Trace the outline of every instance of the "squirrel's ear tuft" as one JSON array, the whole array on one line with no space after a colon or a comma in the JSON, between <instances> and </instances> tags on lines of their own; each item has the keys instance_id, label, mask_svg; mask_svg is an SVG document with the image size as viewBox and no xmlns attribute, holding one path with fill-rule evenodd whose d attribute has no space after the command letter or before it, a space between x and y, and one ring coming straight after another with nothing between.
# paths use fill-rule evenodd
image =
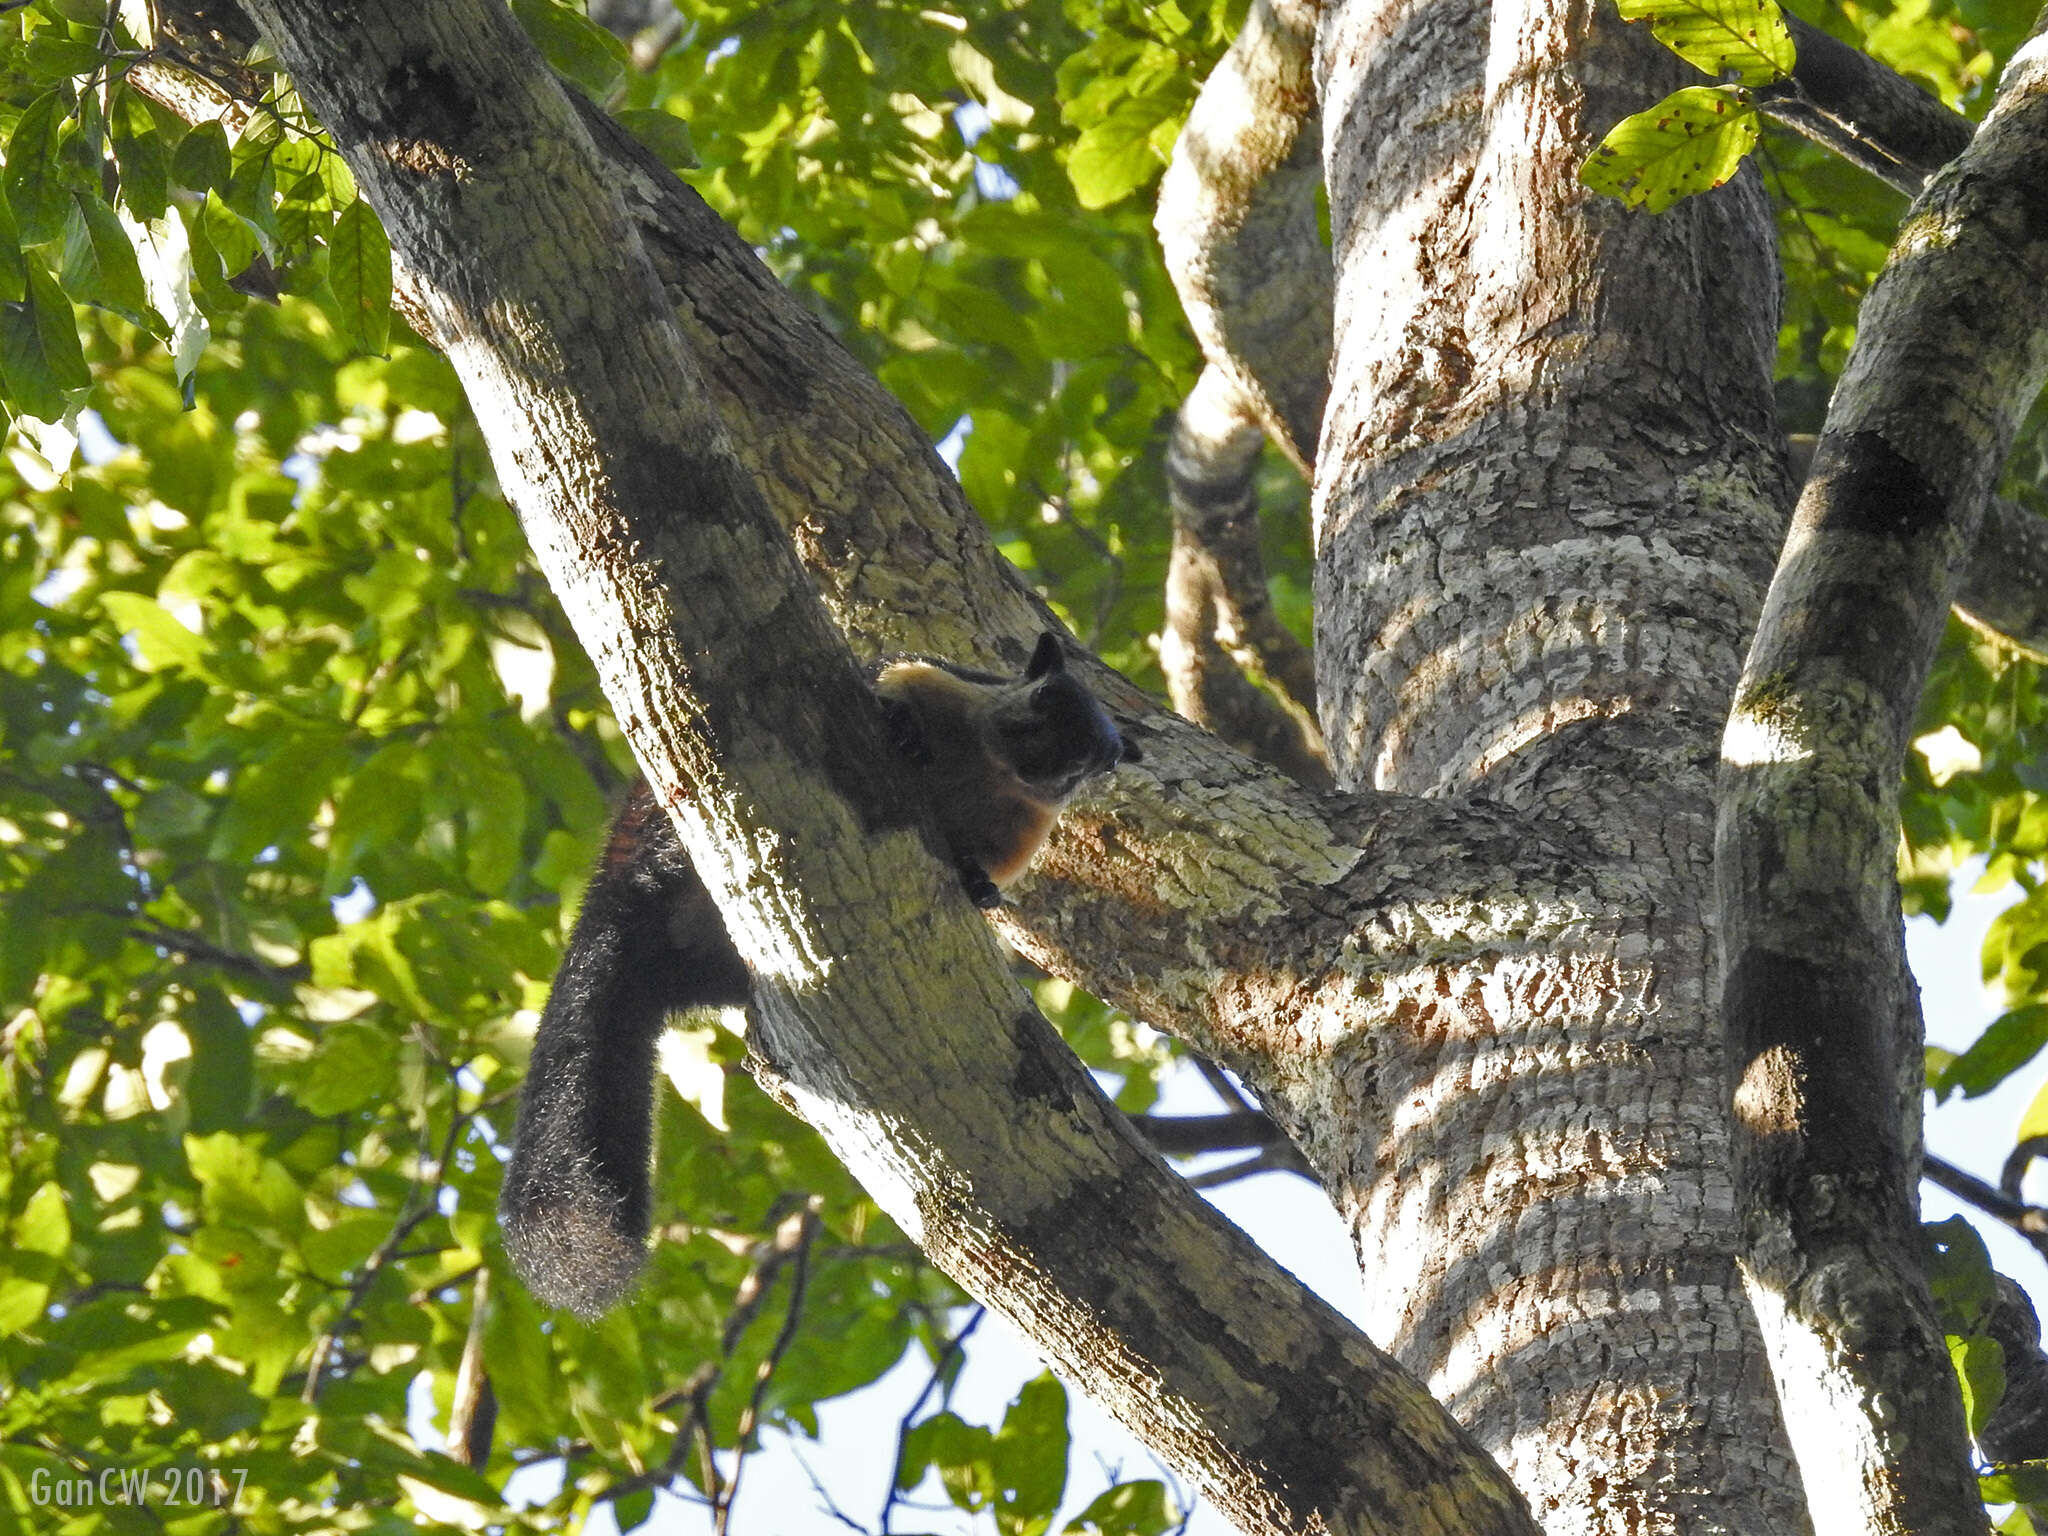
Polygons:
<instances>
[{"instance_id":1,"label":"squirrel's ear tuft","mask_svg":"<svg viewBox=\"0 0 2048 1536\"><path fill-rule=\"evenodd\" d=\"M1056 635L1048 631L1041 634L1024 674L1025 681L1033 681L1057 671L1063 671L1065 667L1064 652Z\"/></svg>"}]
</instances>

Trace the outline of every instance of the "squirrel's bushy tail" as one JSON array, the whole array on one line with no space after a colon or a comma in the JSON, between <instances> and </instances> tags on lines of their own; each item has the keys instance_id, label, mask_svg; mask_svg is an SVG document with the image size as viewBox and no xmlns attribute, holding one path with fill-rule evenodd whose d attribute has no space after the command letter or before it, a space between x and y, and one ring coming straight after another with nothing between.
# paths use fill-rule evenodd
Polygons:
<instances>
[{"instance_id":1,"label":"squirrel's bushy tail","mask_svg":"<svg viewBox=\"0 0 2048 1536\"><path fill-rule=\"evenodd\" d=\"M739 1005L749 996L749 977L668 821L642 783L621 811L588 892L537 1032L499 1207L504 1244L518 1273L538 1298L586 1316L599 1315L629 1292L643 1263L649 1220L656 1045L668 1014L690 1007Z\"/></svg>"}]
</instances>

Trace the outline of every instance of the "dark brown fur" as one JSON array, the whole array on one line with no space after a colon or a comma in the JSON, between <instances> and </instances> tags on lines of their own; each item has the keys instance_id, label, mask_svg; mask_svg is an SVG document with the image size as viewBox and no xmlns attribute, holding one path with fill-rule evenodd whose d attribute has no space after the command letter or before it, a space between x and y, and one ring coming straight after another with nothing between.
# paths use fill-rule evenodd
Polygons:
<instances>
[{"instance_id":1,"label":"dark brown fur","mask_svg":"<svg viewBox=\"0 0 2048 1536\"><path fill-rule=\"evenodd\" d=\"M538 1030L499 1208L505 1247L536 1296L592 1317L629 1291L642 1263L649 1220L654 1056L667 1016L690 1008L745 1005L752 980L666 814L644 781L632 791L613 824ZM932 809L969 896L986 907L1029 865L1075 788L1137 754L1086 689L1067 673L1059 642L1047 633L1020 678L985 674L927 658L893 658L878 667L872 683L908 777Z\"/></svg>"}]
</instances>

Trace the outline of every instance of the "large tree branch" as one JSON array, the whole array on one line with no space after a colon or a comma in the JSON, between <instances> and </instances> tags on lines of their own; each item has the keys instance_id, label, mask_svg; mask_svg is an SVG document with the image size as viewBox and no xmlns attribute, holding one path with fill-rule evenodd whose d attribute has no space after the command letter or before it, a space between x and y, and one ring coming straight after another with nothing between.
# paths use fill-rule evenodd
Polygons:
<instances>
[{"instance_id":1,"label":"large tree branch","mask_svg":"<svg viewBox=\"0 0 2048 1536\"><path fill-rule=\"evenodd\" d=\"M1955 574L1954 607L1963 620L2037 653L2048 654L2048 521L2007 498L1995 497L1987 503L1982 524L1962 567Z\"/></svg>"},{"instance_id":2,"label":"large tree branch","mask_svg":"<svg viewBox=\"0 0 2048 1536\"><path fill-rule=\"evenodd\" d=\"M250 9L382 217L435 336L457 369L539 559L594 660L619 718L757 977L751 1042L769 1084L813 1121L889 1212L969 1290L988 1299L1249 1531L1533 1531L1514 1488L1421 1387L1187 1191L1141 1143L1021 996L952 878L893 794L875 708L755 484L733 453L610 172L508 12L490 0L393 0L340 9L305 0L256 0ZM797 398L820 383L796 373L778 381Z\"/></svg>"},{"instance_id":3,"label":"large tree branch","mask_svg":"<svg viewBox=\"0 0 2048 1536\"><path fill-rule=\"evenodd\" d=\"M1965 622L2031 651L2048 654L2048 521L2012 500L1994 496L1986 504L1981 524L1960 565L1953 572L1953 609ZM1787 441L1794 484L1803 485L1809 476L1817 440L1812 434L1793 434Z\"/></svg>"},{"instance_id":4,"label":"large tree branch","mask_svg":"<svg viewBox=\"0 0 2048 1536\"><path fill-rule=\"evenodd\" d=\"M1791 80L1758 92L1764 111L1908 194L1917 194L1934 174L1967 147L1976 126L1868 55L1787 13L1798 57ZM2004 498L1993 498L1955 579L1954 607L1965 621L2033 651L2048 653L2048 528L2040 518ZM1805 482L1813 445L1810 438L1794 438L1794 481Z\"/></svg>"},{"instance_id":5,"label":"large tree branch","mask_svg":"<svg viewBox=\"0 0 2048 1536\"><path fill-rule=\"evenodd\" d=\"M1331 256L1318 228L1317 197L1322 181L1312 62L1318 0L1256 0L1230 49L1205 84L1177 141L1154 216L1168 270L1208 365L1176 420L1168 462L1176 534L1168 583L1167 673L1176 709L1308 783L1330 782L1315 707L1313 661L1272 614L1257 544L1254 481L1261 433L1307 475L1327 394L1332 294ZM1274 691L1265 695L1249 679L1261 675Z\"/></svg>"},{"instance_id":6,"label":"large tree branch","mask_svg":"<svg viewBox=\"0 0 2048 1536\"><path fill-rule=\"evenodd\" d=\"M1797 57L1791 78L1757 90L1757 101L1766 113L1907 194L1917 194L1927 181L1969 143L1974 125L1895 72L1825 32L1787 13Z\"/></svg>"},{"instance_id":7,"label":"large tree branch","mask_svg":"<svg viewBox=\"0 0 2048 1536\"><path fill-rule=\"evenodd\" d=\"M1002 918L1007 934L1041 962L1243 1070L1275 1109L1302 1096L1301 1079L1272 1069L1297 1043L1290 1024L1365 985L1385 993L1388 973L1419 990L1478 956L1539 945L1626 904L1626 871L1608 875L1537 841L1520 822L1454 803L1315 794L1252 764L1090 661L1083 675L1145 742L1148 773L1121 777L1071 810ZM694 192L593 106L571 97L653 263L735 450L783 524L833 616L860 651L924 650L1007 668L1018 658L1001 637L1030 635L1050 620L999 552L919 427ZM417 272L398 270L399 300L417 326L432 332ZM1472 913L1469 940L1440 938L1459 912ZM1294 1131L1309 1115L1283 1114Z\"/></svg>"},{"instance_id":8,"label":"large tree branch","mask_svg":"<svg viewBox=\"0 0 2048 1536\"><path fill-rule=\"evenodd\" d=\"M1314 454L1327 388L1333 278L1330 254L1318 231L1316 197L1323 178L1312 66L1319 0L1254 0L1239 34L1204 86L1178 139L1160 191L1155 221L1167 266L1204 356L1226 372L1246 411L1305 474Z\"/></svg>"},{"instance_id":9,"label":"large tree branch","mask_svg":"<svg viewBox=\"0 0 2048 1536\"><path fill-rule=\"evenodd\" d=\"M1159 657L1175 710L1237 747L1312 786L1327 788L1333 783L1315 710L1313 660L1273 613L1260 548L1255 474L1264 435L1225 369L1211 363L1177 414L1165 464L1175 527L1166 585L1166 623ZM1262 675L1271 691L1263 691L1250 679Z\"/></svg>"},{"instance_id":10,"label":"large tree branch","mask_svg":"<svg viewBox=\"0 0 2048 1536\"><path fill-rule=\"evenodd\" d=\"M1951 600L1951 568L1971 543L1989 489L2048 367L2048 53L2039 35L2014 57L1986 126L1917 202L1869 299L1748 658L1724 743L1717 846L1725 1019L1735 1091L1739 1193L1748 1244L1745 1269L1812 1504L1870 1530L1981 1531L1958 1397L1913 1251L1916 1139L1918 1009L1905 981L1895 865L1900 770L1920 692Z\"/></svg>"}]
</instances>

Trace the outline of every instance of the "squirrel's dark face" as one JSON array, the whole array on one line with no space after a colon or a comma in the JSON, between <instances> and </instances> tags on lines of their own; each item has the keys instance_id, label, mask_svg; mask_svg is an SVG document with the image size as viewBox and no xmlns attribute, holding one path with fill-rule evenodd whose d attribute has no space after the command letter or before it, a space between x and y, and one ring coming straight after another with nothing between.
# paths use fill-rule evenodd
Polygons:
<instances>
[{"instance_id":1,"label":"squirrel's dark face","mask_svg":"<svg viewBox=\"0 0 2048 1536\"><path fill-rule=\"evenodd\" d=\"M1140 755L1135 746L1125 741L1104 709L1087 689L1068 674L1058 642L1049 634L1042 637L1017 694L992 714L995 748L1020 779L1053 800L1063 800L1084 782Z\"/></svg>"}]
</instances>

